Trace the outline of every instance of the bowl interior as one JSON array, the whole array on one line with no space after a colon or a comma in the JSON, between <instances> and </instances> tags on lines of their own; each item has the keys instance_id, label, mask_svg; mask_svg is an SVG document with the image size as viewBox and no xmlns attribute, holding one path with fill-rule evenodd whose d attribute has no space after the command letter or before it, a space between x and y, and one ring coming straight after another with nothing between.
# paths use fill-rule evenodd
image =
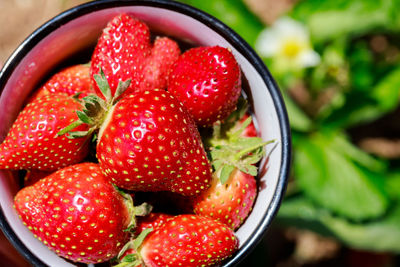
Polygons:
<instances>
[{"instance_id":1,"label":"bowl interior","mask_svg":"<svg viewBox=\"0 0 400 267\"><path fill-rule=\"evenodd\" d=\"M257 197L253 211L243 225L237 232L241 248L257 235L262 234L267 220L274 215L276 207L270 208L274 198L280 198L283 193L284 188L279 186L279 179L287 179L282 174L283 146L287 145L283 136L278 112L282 107L276 105L267 84L255 66L249 61L248 56L241 53L237 48L237 43L231 40L206 24L186 14L156 6L131 6L109 7L88 12L79 13L77 10L61 16L47 24L21 45L6 65L5 69L14 69L6 79L4 72L0 85L4 87L0 99L0 141L2 141L30 92L36 88L41 81L50 75L53 70L72 57L79 60L80 55L84 60L90 57L79 52L93 47L103 28L112 17L122 12L130 14L146 22L152 30L198 45L218 45L230 48L238 61L247 80L250 89L248 93L253 109L256 122L264 140L276 139L275 143L267 147L268 157L262 160L259 188L259 193ZM0 202L5 218L15 234L32 253L46 264L52 266L73 266L50 251L36 239L22 223L13 208L13 197L18 189L18 180L15 173L4 171L0 171ZM15 56L23 54L22 58Z\"/></svg>"}]
</instances>

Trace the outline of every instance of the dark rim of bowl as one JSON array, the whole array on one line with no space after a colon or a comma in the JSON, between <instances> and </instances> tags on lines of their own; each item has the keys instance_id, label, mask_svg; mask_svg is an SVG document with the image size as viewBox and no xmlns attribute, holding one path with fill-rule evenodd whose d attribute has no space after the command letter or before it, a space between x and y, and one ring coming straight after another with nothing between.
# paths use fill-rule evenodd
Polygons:
<instances>
[{"instance_id":1,"label":"dark rim of bowl","mask_svg":"<svg viewBox=\"0 0 400 267\"><path fill-rule=\"evenodd\" d=\"M0 72L0 92L2 91L8 79L15 68L31 49L54 30L76 18L92 12L114 7L131 6L145 6L158 7L178 12L190 16L203 23L218 33L231 43L255 68L259 72L269 91L274 102L278 118L280 122L282 141L282 154L279 178L275 193L269 207L265 213L261 222L256 228L251 237L243 244L241 248L234 256L224 263L225 267L238 265L255 247L262 239L275 216L278 210L285 193L288 178L290 170L291 156L291 138L289 122L284 103L278 87L266 66L252 48L235 32L223 23L214 17L195 8L182 3L166 0L105 0L86 3L72 8L60 14L48 21L27 37L13 53L5 64ZM13 231L5 217L3 210L1 208L0 217L0 225L5 235L10 241L25 258L35 266L46 266L43 262L26 247Z\"/></svg>"}]
</instances>

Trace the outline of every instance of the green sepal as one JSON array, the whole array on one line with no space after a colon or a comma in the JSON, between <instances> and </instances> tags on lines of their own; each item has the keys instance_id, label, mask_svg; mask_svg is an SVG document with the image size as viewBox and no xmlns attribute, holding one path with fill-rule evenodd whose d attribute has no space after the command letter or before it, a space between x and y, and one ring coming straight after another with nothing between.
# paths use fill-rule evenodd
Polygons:
<instances>
[{"instance_id":1,"label":"green sepal","mask_svg":"<svg viewBox=\"0 0 400 267\"><path fill-rule=\"evenodd\" d=\"M118 99L126 90L129 86L131 82L131 79L129 79L125 81L121 81L119 82L113 98L114 99Z\"/></svg>"},{"instance_id":2,"label":"green sepal","mask_svg":"<svg viewBox=\"0 0 400 267\"><path fill-rule=\"evenodd\" d=\"M212 137L203 142L209 146L209 155L214 171L217 172L221 183L223 184L227 182L231 174L234 170L236 168L245 173L256 176L258 172L256 165L265 155L265 145L275 142L275 140L265 141L259 137L245 137L241 135L246 128L251 124L252 120L251 116L250 116L240 124L238 122L246 112L247 108L247 103L243 100L239 102L237 110L232 113L224 123L218 123L214 125Z\"/></svg>"},{"instance_id":3,"label":"green sepal","mask_svg":"<svg viewBox=\"0 0 400 267\"><path fill-rule=\"evenodd\" d=\"M110 103L112 100L112 95L110 86L104 73L104 72L100 66L100 69L99 74L94 74L93 77L95 80L100 90L107 102L108 103Z\"/></svg>"},{"instance_id":4,"label":"green sepal","mask_svg":"<svg viewBox=\"0 0 400 267\"><path fill-rule=\"evenodd\" d=\"M149 234L153 231L153 228L146 228L134 239L133 243L133 247L137 252L139 249L139 248L142 244L144 240L148 235Z\"/></svg>"},{"instance_id":5,"label":"green sepal","mask_svg":"<svg viewBox=\"0 0 400 267\"><path fill-rule=\"evenodd\" d=\"M72 139L80 138L83 137L88 136L90 131L75 131L73 132L68 132L67 137L67 138Z\"/></svg>"},{"instance_id":6,"label":"green sepal","mask_svg":"<svg viewBox=\"0 0 400 267\"><path fill-rule=\"evenodd\" d=\"M76 121L75 121L58 132L57 135L60 136L65 134L69 132L75 128L81 125L82 124L84 123L78 120Z\"/></svg>"},{"instance_id":7,"label":"green sepal","mask_svg":"<svg viewBox=\"0 0 400 267\"><path fill-rule=\"evenodd\" d=\"M91 118L90 120L90 117L82 111L78 111L80 110L76 111L78 117L83 123L90 124L93 122Z\"/></svg>"},{"instance_id":8,"label":"green sepal","mask_svg":"<svg viewBox=\"0 0 400 267\"><path fill-rule=\"evenodd\" d=\"M222 169L221 167L220 180L221 184L225 184L228 180L231 174L235 168L234 166L230 165L223 165Z\"/></svg>"},{"instance_id":9,"label":"green sepal","mask_svg":"<svg viewBox=\"0 0 400 267\"><path fill-rule=\"evenodd\" d=\"M129 242L125 244L118 254L112 261L112 266L117 267L133 267L141 265L143 265L143 263L139 254L135 248L134 245L134 240L130 240ZM125 252L132 248L135 250L135 253L126 255L121 259L121 258Z\"/></svg>"}]
</instances>

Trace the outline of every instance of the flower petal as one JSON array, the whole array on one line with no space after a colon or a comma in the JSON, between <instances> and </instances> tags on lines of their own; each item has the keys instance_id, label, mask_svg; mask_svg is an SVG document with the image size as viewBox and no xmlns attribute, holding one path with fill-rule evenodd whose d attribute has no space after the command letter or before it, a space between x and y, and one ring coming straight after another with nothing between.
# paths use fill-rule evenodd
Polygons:
<instances>
[{"instance_id":1,"label":"flower petal","mask_svg":"<svg viewBox=\"0 0 400 267\"><path fill-rule=\"evenodd\" d=\"M297 61L298 59L298 64L304 67L309 67L316 66L320 61L321 60L319 54L313 50L312 49L308 49L303 51L299 54Z\"/></svg>"}]
</instances>

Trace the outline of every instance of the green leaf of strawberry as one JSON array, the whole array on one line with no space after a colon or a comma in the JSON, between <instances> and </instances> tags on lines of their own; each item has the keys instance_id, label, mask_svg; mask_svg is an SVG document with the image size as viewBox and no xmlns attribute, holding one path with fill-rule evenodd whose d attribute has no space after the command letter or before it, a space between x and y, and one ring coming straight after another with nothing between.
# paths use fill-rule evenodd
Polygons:
<instances>
[{"instance_id":1,"label":"green leaf of strawberry","mask_svg":"<svg viewBox=\"0 0 400 267\"><path fill-rule=\"evenodd\" d=\"M213 178L211 186L199 196L193 199L193 209L196 214L213 218L228 225L233 229L237 229L250 214L257 192L255 176L257 175L257 167L254 165L265 155L264 146L271 142L265 142L260 138L256 136L256 132L250 116L246 113L247 107L244 102L240 101L240 105L238 109L230 115L224 124L218 124L214 125L214 129L213 136L205 140L210 147L210 155L214 169Z\"/></svg>"}]
</instances>

